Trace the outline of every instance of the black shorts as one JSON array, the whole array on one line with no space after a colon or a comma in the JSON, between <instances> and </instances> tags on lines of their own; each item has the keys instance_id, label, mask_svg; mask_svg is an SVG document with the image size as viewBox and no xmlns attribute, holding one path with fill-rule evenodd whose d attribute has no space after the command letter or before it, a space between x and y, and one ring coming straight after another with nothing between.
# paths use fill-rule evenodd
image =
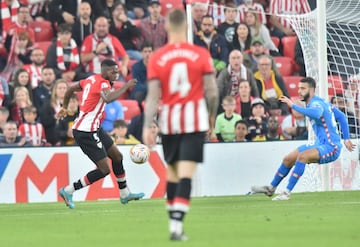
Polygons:
<instances>
[{"instance_id":1,"label":"black shorts","mask_svg":"<svg viewBox=\"0 0 360 247\"><path fill-rule=\"evenodd\" d=\"M205 138L205 132L198 132L194 133L171 135L162 135L162 142L164 157L167 163L171 165L178 161L183 161L185 160L190 161L194 161L198 163L203 162L203 154Z\"/></svg>"},{"instance_id":2,"label":"black shorts","mask_svg":"<svg viewBox=\"0 0 360 247\"><path fill-rule=\"evenodd\" d=\"M95 163L96 163L100 160L105 158L108 156L106 151L113 145L113 141L109 135L101 128L96 132L86 132L75 130L73 130L73 134L75 139L77 143L85 154Z\"/></svg>"}]
</instances>

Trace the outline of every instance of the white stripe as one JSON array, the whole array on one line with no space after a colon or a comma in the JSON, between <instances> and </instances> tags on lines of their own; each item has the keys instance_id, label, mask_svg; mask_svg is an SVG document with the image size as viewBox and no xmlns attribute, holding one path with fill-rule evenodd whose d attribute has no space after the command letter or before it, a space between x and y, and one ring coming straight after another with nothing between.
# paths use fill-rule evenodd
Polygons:
<instances>
[{"instance_id":1,"label":"white stripe","mask_svg":"<svg viewBox=\"0 0 360 247\"><path fill-rule=\"evenodd\" d=\"M184 130L186 133L190 133L195 131L195 108L194 103L195 102L191 101L187 103L184 108L184 119L185 123ZM200 119L199 120L200 122Z\"/></svg>"},{"instance_id":2,"label":"white stripe","mask_svg":"<svg viewBox=\"0 0 360 247\"><path fill-rule=\"evenodd\" d=\"M187 212L189 211L189 206L181 203L174 203L173 207L174 211L178 211Z\"/></svg>"},{"instance_id":3,"label":"white stripe","mask_svg":"<svg viewBox=\"0 0 360 247\"><path fill-rule=\"evenodd\" d=\"M199 131L207 131L209 128L209 120L208 122L209 117L207 109L207 107L205 99L203 98L204 99L200 99L198 103L198 112L197 110L198 117L199 127L198 125Z\"/></svg>"},{"instance_id":4,"label":"white stripe","mask_svg":"<svg viewBox=\"0 0 360 247\"><path fill-rule=\"evenodd\" d=\"M181 104L176 104L172 107L171 112L171 132L172 134L176 134L181 133Z\"/></svg>"},{"instance_id":5,"label":"white stripe","mask_svg":"<svg viewBox=\"0 0 360 247\"><path fill-rule=\"evenodd\" d=\"M169 134L168 118L169 114L169 105L163 105L161 109L160 120L159 126L162 133L163 134Z\"/></svg>"}]
</instances>

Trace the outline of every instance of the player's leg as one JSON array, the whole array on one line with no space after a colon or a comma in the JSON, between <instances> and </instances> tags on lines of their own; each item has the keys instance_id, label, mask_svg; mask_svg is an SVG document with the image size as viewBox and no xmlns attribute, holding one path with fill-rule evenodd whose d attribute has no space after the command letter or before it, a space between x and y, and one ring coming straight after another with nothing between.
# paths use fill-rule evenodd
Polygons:
<instances>
[{"instance_id":1,"label":"player's leg","mask_svg":"<svg viewBox=\"0 0 360 247\"><path fill-rule=\"evenodd\" d=\"M311 146L307 145L303 145L298 148L299 152L297 157L293 171L290 176L286 190L277 196L272 199L275 200L289 200L290 198L290 194L293 189L303 174L304 173L306 164L318 162L320 157L319 152L316 146L312 145Z\"/></svg>"},{"instance_id":2,"label":"player's leg","mask_svg":"<svg viewBox=\"0 0 360 247\"><path fill-rule=\"evenodd\" d=\"M165 137L165 144L164 141L164 137L162 138L165 159L169 165L167 176L167 207L169 212L170 222L169 228L171 236L170 235L171 240L186 240L187 238L183 233L183 222L186 214L190 207L191 184L193 175L196 169L196 164L203 161L203 149L205 137L205 133L196 133L194 134L190 134L171 136Z\"/></svg>"},{"instance_id":3,"label":"player's leg","mask_svg":"<svg viewBox=\"0 0 360 247\"><path fill-rule=\"evenodd\" d=\"M72 195L75 191L87 186L103 178L108 175L110 171L105 150L96 132L84 132L73 130L74 136L76 141L84 153L96 164L97 168L89 172L83 177L61 189L60 188L59 194L64 200L66 204L69 208L75 208L74 204L72 200Z\"/></svg>"},{"instance_id":4,"label":"player's leg","mask_svg":"<svg viewBox=\"0 0 360 247\"><path fill-rule=\"evenodd\" d=\"M274 176L273 180L271 181L270 185L260 186L252 186L251 190L251 194L262 193L266 195L271 197L274 193L276 189L276 188L280 183L288 174L291 169L295 163L297 157L299 153L298 149L295 149L284 157L282 162Z\"/></svg>"},{"instance_id":5,"label":"player's leg","mask_svg":"<svg viewBox=\"0 0 360 247\"><path fill-rule=\"evenodd\" d=\"M127 185L126 176L126 175L123 164L123 156L122 154L107 133L101 129L99 132L100 132L101 139L107 151L108 156L112 161L112 169L117 181L120 192L120 200L122 204L127 204L129 201L134 200L138 200L144 197L144 193L131 193Z\"/></svg>"}]
</instances>

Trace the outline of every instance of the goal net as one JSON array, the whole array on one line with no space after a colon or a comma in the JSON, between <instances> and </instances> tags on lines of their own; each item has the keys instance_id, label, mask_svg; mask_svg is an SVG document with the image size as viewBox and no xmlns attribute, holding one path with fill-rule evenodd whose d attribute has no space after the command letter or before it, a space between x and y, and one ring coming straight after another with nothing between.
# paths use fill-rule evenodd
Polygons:
<instances>
[{"instance_id":1,"label":"goal net","mask_svg":"<svg viewBox=\"0 0 360 247\"><path fill-rule=\"evenodd\" d=\"M359 140L360 99L360 0L326 0L326 30L318 30L318 8L307 14L295 15L280 15L289 21L298 36L303 52L307 76L315 78L317 82L322 83L322 92L317 92L321 95L325 95L344 111L348 118L352 140L357 146L355 151L349 152L344 147L340 158L328 166L320 166L316 164L309 165L299 185L303 191L343 190L360 189ZM210 9L214 12L216 9L215 19L224 21L224 7L217 5L211 5L207 0L199 0L197 1L187 1L193 4L187 4L188 21L192 21L191 14L195 3L202 3L208 14ZM326 35L326 41L323 45L325 47L327 54L325 62L319 53L318 40L321 35ZM328 81L319 81L320 73L327 75ZM322 72L320 64L327 63L327 69ZM191 42L193 31L191 27L188 33L189 40ZM314 140L310 130L309 142Z\"/></svg>"}]
</instances>

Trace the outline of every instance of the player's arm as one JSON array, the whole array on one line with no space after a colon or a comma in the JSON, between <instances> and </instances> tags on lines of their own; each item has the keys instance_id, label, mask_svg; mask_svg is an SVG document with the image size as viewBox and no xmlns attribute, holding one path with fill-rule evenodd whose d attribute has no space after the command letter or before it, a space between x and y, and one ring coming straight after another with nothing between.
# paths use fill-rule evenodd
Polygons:
<instances>
[{"instance_id":1,"label":"player's arm","mask_svg":"<svg viewBox=\"0 0 360 247\"><path fill-rule=\"evenodd\" d=\"M137 81L137 79L131 79L123 86L113 91L109 90L102 90L100 93L101 98L107 103L109 103L116 100L130 88L136 85Z\"/></svg>"},{"instance_id":2,"label":"player's arm","mask_svg":"<svg viewBox=\"0 0 360 247\"><path fill-rule=\"evenodd\" d=\"M302 107L294 104L290 107L293 109L311 118L318 119L322 116L323 112L323 108L321 107L307 107L309 108Z\"/></svg>"},{"instance_id":3,"label":"player's arm","mask_svg":"<svg viewBox=\"0 0 360 247\"><path fill-rule=\"evenodd\" d=\"M342 136L344 140L346 140L350 139L350 134L348 122L346 115L336 107L334 106L333 105L332 110L334 114L335 118L340 125L342 133L343 136Z\"/></svg>"},{"instance_id":4,"label":"player's arm","mask_svg":"<svg viewBox=\"0 0 360 247\"><path fill-rule=\"evenodd\" d=\"M80 87L80 82L76 82L69 87L68 87L65 93L64 99L63 102L62 109L56 114L56 118L59 119L67 116L67 110L70 98L74 93L82 90L81 85Z\"/></svg>"},{"instance_id":5,"label":"player's arm","mask_svg":"<svg viewBox=\"0 0 360 247\"><path fill-rule=\"evenodd\" d=\"M216 116L218 107L218 101L219 99L218 90L214 74L212 72L211 74L207 74L203 75L203 82L205 97L206 102L209 114L209 118L210 130L211 131L214 129Z\"/></svg>"}]
</instances>

